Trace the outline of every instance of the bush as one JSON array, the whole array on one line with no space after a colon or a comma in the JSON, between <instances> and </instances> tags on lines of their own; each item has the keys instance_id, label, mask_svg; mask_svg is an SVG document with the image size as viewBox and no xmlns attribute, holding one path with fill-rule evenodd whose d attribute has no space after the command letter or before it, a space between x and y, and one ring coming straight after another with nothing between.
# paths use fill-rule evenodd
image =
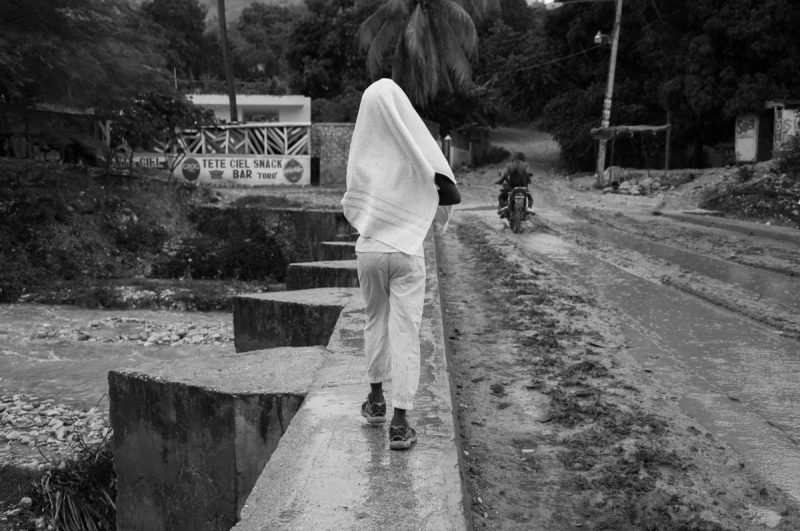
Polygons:
<instances>
[{"instance_id":1,"label":"bush","mask_svg":"<svg viewBox=\"0 0 800 531\"><path fill-rule=\"evenodd\" d=\"M743 165L738 168L736 174L737 179L742 182L745 182L753 178L755 174L754 168L750 165Z\"/></svg>"},{"instance_id":2,"label":"bush","mask_svg":"<svg viewBox=\"0 0 800 531\"><path fill-rule=\"evenodd\" d=\"M508 150L502 147L491 145L487 150L483 162L487 164L493 164L502 162L506 160L511 154Z\"/></svg>"},{"instance_id":3,"label":"bush","mask_svg":"<svg viewBox=\"0 0 800 531\"><path fill-rule=\"evenodd\" d=\"M591 135L590 130L597 125L597 117L602 106L602 93L596 90L590 94L585 94L584 91L572 90L555 97L544 107L541 124L545 131L551 133L560 146L561 158L567 171L589 171L594 169L596 161L595 141Z\"/></svg>"},{"instance_id":4,"label":"bush","mask_svg":"<svg viewBox=\"0 0 800 531\"><path fill-rule=\"evenodd\" d=\"M780 173L786 173L795 178L800 178L800 135L793 135L790 140L788 147L782 151L777 160L777 168Z\"/></svg>"},{"instance_id":5,"label":"bush","mask_svg":"<svg viewBox=\"0 0 800 531\"><path fill-rule=\"evenodd\" d=\"M34 267L29 263L24 254L20 254L14 257L14 253L7 256L0 254L0 303L15 303L30 287L40 285L40 278L50 278L42 268Z\"/></svg>"},{"instance_id":6,"label":"bush","mask_svg":"<svg viewBox=\"0 0 800 531\"><path fill-rule=\"evenodd\" d=\"M249 281L273 279L280 282L284 279L288 263L274 238L263 235L257 238L235 237L227 240L207 237L197 237L184 240L175 254L162 262L155 265L156 276L165 278L206 279L233 279Z\"/></svg>"},{"instance_id":7,"label":"bush","mask_svg":"<svg viewBox=\"0 0 800 531\"><path fill-rule=\"evenodd\" d=\"M159 250L164 243L168 238L169 234L165 228L161 226L142 222L137 222L114 229L114 239L117 245L123 250L133 253L139 253L143 251L155 252Z\"/></svg>"}]
</instances>

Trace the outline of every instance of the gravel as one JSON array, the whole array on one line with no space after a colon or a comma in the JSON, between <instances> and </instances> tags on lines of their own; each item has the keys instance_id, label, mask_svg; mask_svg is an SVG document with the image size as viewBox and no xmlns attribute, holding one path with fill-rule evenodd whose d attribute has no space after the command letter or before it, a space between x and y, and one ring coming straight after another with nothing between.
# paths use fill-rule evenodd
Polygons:
<instances>
[{"instance_id":1,"label":"gravel","mask_svg":"<svg viewBox=\"0 0 800 531\"><path fill-rule=\"evenodd\" d=\"M14 394L0 396L0 467L11 465L38 471L43 471L52 467L63 466L63 462L71 457L82 445L91 446L99 444L111 434L107 408L93 407L87 410L74 409L49 399L41 400L29 395Z\"/></svg>"}]
</instances>

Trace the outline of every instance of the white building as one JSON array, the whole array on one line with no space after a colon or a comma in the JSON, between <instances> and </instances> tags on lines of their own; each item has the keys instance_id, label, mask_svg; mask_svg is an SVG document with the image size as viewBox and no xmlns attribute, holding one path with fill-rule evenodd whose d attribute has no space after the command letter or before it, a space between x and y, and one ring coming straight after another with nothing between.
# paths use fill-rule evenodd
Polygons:
<instances>
[{"instance_id":1,"label":"white building","mask_svg":"<svg viewBox=\"0 0 800 531\"><path fill-rule=\"evenodd\" d=\"M257 123L274 122L300 124L311 124L311 98L300 95L237 95L236 100L238 116L231 120L229 105L229 98L227 94L188 94L187 99L199 106L211 109L219 120L224 123Z\"/></svg>"}]
</instances>

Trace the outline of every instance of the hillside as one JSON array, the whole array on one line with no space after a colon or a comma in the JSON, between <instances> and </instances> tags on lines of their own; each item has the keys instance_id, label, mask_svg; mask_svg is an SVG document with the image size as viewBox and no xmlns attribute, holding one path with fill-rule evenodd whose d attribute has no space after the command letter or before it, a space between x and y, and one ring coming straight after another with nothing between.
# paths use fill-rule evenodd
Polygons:
<instances>
[{"instance_id":1,"label":"hillside","mask_svg":"<svg viewBox=\"0 0 800 531\"><path fill-rule=\"evenodd\" d=\"M273 5L285 6L304 5L304 0L225 0L226 4L226 19L229 24L235 23L244 9L252 3L259 3ZM208 19L216 21L217 19L218 4L217 0L198 0L200 4L205 6L208 10Z\"/></svg>"}]
</instances>

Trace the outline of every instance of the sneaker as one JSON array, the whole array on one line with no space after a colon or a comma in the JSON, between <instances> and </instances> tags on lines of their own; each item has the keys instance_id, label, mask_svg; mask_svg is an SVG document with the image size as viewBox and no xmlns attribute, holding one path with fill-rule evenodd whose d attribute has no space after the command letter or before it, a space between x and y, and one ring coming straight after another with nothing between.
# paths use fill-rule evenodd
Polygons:
<instances>
[{"instance_id":1,"label":"sneaker","mask_svg":"<svg viewBox=\"0 0 800 531\"><path fill-rule=\"evenodd\" d=\"M413 444L417 441L416 431L410 426L406 424L407 425L394 427L395 426L390 426L389 431L389 447L393 450L405 450L410 449Z\"/></svg>"},{"instance_id":2,"label":"sneaker","mask_svg":"<svg viewBox=\"0 0 800 531\"><path fill-rule=\"evenodd\" d=\"M386 421L386 402L370 402L369 398L362 404L361 411L362 416L366 418L367 422L371 424L379 424Z\"/></svg>"}]
</instances>

